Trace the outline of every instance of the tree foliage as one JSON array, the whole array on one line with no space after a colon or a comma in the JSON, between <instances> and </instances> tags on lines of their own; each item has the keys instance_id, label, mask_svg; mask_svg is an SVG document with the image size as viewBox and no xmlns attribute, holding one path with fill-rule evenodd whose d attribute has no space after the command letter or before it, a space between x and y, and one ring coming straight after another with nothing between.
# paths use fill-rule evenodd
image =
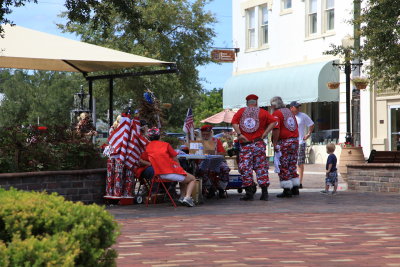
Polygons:
<instances>
[{"instance_id":1,"label":"tree foliage","mask_svg":"<svg viewBox=\"0 0 400 267\"><path fill-rule=\"evenodd\" d=\"M19 125L36 125L38 117L40 118L40 123L47 126L54 125L62 125L70 123L70 111L73 107L73 94L78 91L80 85L85 83L81 75L57 72L52 72L38 71L31 75L27 71L15 70L17 71L6 70L0 71L0 93L4 93L4 98L1 102L0 107L0 126L5 127Z\"/></svg>"},{"instance_id":2,"label":"tree foliage","mask_svg":"<svg viewBox=\"0 0 400 267\"><path fill-rule=\"evenodd\" d=\"M30 2L37 3L37 0L1 0L0 3L0 38L4 37L3 36L4 31L2 27L2 24L13 24L13 22L9 20L6 16L12 13L12 7L17 7L24 6L26 2Z\"/></svg>"},{"instance_id":3,"label":"tree foliage","mask_svg":"<svg viewBox=\"0 0 400 267\"><path fill-rule=\"evenodd\" d=\"M69 0L65 3L69 11L63 14L70 20L64 25L58 25L63 31L77 34L83 41L131 53L176 63L180 74L175 74L119 79L115 81L115 107L121 109L126 106L131 97L137 106L145 90L150 89L161 102L173 104L169 110L163 110L169 128L175 128L183 125L186 110L189 106L193 106L202 89L196 67L210 62L209 51L215 33L212 26L215 22L214 16L209 12L203 10L208 0L197 0L193 1L185 0L164 1L154 0L126 1L107 0L99 1L89 1ZM107 92L96 88L95 97L100 101L106 97Z\"/></svg>"},{"instance_id":4,"label":"tree foliage","mask_svg":"<svg viewBox=\"0 0 400 267\"><path fill-rule=\"evenodd\" d=\"M176 62L180 74L174 74L118 79L114 83L114 106L117 111L124 110L130 99L134 99L134 104L138 105L146 89L152 90L161 102L173 104L171 108L163 111L169 128L174 128L182 125L188 107L194 105L202 89L196 67L210 63L209 51L215 34L213 27L215 20L214 15L203 8L210 0L171 0L167 1L151 0L122 1L118 0L66 0L65 4L67 11L63 15L69 21L64 25L58 25L63 31L74 33L80 37L82 41L126 52L170 62ZM108 106L108 81L94 81L94 96L97 101L96 105L98 118L106 119ZM9 14L12 6L17 7L25 2L33 1L1 1L1 8L8 11L0 14ZM142 71L141 67L124 71ZM3 15L0 22L7 22ZM146 66L146 70L153 69ZM115 117L119 114L115 112Z\"/></svg>"},{"instance_id":5,"label":"tree foliage","mask_svg":"<svg viewBox=\"0 0 400 267\"><path fill-rule=\"evenodd\" d=\"M203 93L202 93L194 110L195 125L197 126L197 127L201 125L200 121L217 113L222 111L223 109L222 94L222 88L218 89L214 88L213 90Z\"/></svg>"},{"instance_id":6,"label":"tree foliage","mask_svg":"<svg viewBox=\"0 0 400 267\"><path fill-rule=\"evenodd\" d=\"M400 62L399 58L400 52L400 0L367 0L361 14L360 18L353 23L361 23L361 29L360 35L365 38L363 46L361 48L361 56L365 59L371 59L371 64L369 74L372 80L379 81L380 87L390 89L399 88L400 80Z\"/></svg>"}]
</instances>

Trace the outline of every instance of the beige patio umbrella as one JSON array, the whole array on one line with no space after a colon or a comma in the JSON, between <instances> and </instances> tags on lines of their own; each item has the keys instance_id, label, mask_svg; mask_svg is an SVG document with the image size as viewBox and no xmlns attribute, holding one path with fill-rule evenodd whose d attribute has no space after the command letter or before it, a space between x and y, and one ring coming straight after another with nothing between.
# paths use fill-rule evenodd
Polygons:
<instances>
[{"instance_id":1,"label":"beige patio umbrella","mask_svg":"<svg viewBox=\"0 0 400 267\"><path fill-rule=\"evenodd\" d=\"M18 26L2 25L5 37L0 39L0 68L10 68L40 70L78 72L82 73L85 77L89 84L89 96L90 94L89 108L92 112L92 83L94 80L105 79L109 79L109 122L111 126L113 122L113 79L134 76L155 75L173 73L177 71L175 63L162 61L119 51L95 45L69 39L33 30ZM108 71L143 66L158 66L165 65L167 69L128 73L117 73L105 75L87 76L88 72Z\"/></svg>"},{"instance_id":2,"label":"beige patio umbrella","mask_svg":"<svg viewBox=\"0 0 400 267\"><path fill-rule=\"evenodd\" d=\"M228 109L225 109L225 110L215 114L201 121L203 123L211 123L216 124L224 122L227 123L231 123L232 119L236 112L232 111Z\"/></svg>"},{"instance_id":3,"label":"beige patio umbrella","mask_svg":"<svg viewBox=\"0 0 400 267\"><path fill-rule=\"evenodd\" d=\"M166 65L170 63L115 50L74 40L33 30L18 26L3 25L5 38L0 38L0 68L11 68L41 70L63 71L89 73L87 72L105 71L139 66Z\"/></svg>"}]
</instances>

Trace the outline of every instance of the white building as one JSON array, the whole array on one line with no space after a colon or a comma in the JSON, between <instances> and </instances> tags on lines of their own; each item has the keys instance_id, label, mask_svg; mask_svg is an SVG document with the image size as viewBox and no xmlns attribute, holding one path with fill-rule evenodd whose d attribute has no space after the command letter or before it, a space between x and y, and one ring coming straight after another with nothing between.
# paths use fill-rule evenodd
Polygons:
<instances>
[{"instance_id":1,"label":"white building","mask_svg":"<svg viewBox=\"0 0 400 267\"><path fill-rule=\"evenodd\" d=\"M345 74L336 67L332 65L333 61L340 62L338 57L323 55L323 52L330 49L330 44L340 45L345 35L353 35L353 26L347 22L352 18L353 1L325 0L232 0L233 40L233 47L241 48L233 67L233 76L226 82L223 92L223 102L224 108L237 108L245 106L245 96L252 93L259 95L259 106L269 106L270 99L274 96L281 96L286 104L295 101L302 103L302 111L311 116L316 125L312 146L314 162L324 163L326 158L325 145L328 142L340 143L345 141L346 127L346 107ZM361 113L361 137L364 153L368 156L370 149L371 132L370 91L361 92L361 105L363 109ZM341 82L339 90L332 90L327 88L326 83L332 81Z\"/></svg>"}]
</instances>

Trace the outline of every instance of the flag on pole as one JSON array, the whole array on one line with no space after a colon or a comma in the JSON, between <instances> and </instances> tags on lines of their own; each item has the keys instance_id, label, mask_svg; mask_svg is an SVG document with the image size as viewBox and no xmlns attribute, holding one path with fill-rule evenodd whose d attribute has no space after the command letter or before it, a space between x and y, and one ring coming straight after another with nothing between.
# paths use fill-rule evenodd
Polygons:
<instances>
[{"instance_id":1,"label":"flag on pole","mask_svg":"<svg viewBox=\"0 0 400 267\"><path fill-rule=\"evenodd\" d=\"M110 135L108 139L108 143L110 147L110 151L112 156L114 156L119 155L119 159L123 162L125 160L126 150L128 145L130 134L131 129L130 128L131 121L129 117L121 117L119 124L119 125Z\"/></svg>"},{"instance_id":2,"label":"flag on pole","mask_svg":"<svg viewBox=\"0 0 400 267\"><path fill-rule=\"evenodd\" d=\"M187 115L184 122L183 131L188 135L189 135L190 140L194 140L194 120L192 110L190 107L187 112Z\"/></svg>"},{"instance_id":3,"label":"flag on pole","mask_svg":"<svg viewBox=\"0 0 400 267\"><path fill-rule=\"evenodd\" d=\"M128 168L132 168L137 166L139 162L140 156L145 150L146 147L148 143L148 141L145 137L141 135L140 130L140 121L135 118L131 120L131 128L130 137L127 149L126 158L125 164L126 164Z\"/></svg>"}]
</instances>

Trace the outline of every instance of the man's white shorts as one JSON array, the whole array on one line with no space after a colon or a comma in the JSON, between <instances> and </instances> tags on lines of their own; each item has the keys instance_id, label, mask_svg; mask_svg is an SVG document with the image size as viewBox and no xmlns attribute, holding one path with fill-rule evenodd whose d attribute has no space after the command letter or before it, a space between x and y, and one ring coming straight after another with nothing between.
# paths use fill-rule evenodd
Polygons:
<instances>
[{"instance_id":1,"label":"man's white shorts","mask_svg":"<svg viewBox=\"0 0 400 267\"><path fill-rule=\"evenodd\" d=\"M173 181L182 182L185 178L185 176L180 174L161 174L159 175L161 179L164 179Z\"/></svg>"}]
</instances>

